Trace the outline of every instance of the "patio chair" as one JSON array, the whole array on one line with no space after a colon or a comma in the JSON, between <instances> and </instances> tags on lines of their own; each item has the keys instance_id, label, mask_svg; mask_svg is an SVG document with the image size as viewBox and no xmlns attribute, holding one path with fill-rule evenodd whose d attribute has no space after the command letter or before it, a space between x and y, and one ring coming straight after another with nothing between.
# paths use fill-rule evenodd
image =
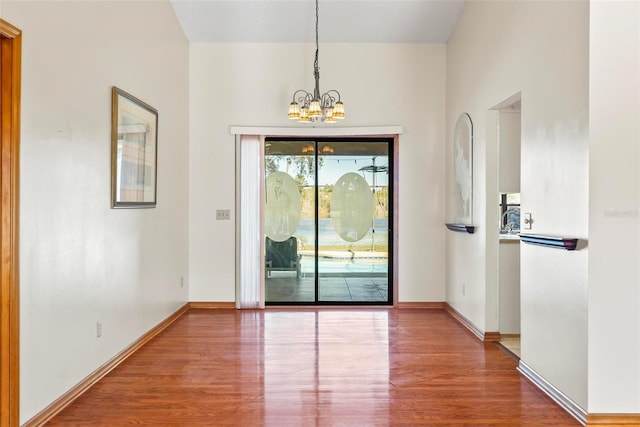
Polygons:
<instances>
[{"instance_id":1,"label":"patio chair","mask_svg":"<svg viewBox=\"0 0 640 427\"><path fill-rule=\"evenodd\" d=\"M298 278L300 277L300 264L301 256L297 252L297 239L293 236L283 242L278 242L266 237L265 250L266 278L271 277L271 271L295 271Z\"/></svg>"}]
</instances>

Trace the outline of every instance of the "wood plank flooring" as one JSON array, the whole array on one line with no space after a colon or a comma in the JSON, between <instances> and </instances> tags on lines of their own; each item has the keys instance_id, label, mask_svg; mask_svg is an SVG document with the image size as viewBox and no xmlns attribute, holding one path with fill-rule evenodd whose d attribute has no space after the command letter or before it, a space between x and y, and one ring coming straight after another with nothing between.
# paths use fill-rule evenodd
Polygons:
<instances>
[{"instance_id":1,"label":"wood plank flooring","mask_svg":"<svg viewBox=\"0 0 640 427\"><path fill-rule=\"evenodd\" d=\"M526 426L574 426L581 425L516 371L516 362L494 344L482 344L442 310L389 309L311 309L251 311L222 310L192 310L137 352L52 420L49 426L125 425L136 424L162 426Z\"/></svg>"}]
</instances>

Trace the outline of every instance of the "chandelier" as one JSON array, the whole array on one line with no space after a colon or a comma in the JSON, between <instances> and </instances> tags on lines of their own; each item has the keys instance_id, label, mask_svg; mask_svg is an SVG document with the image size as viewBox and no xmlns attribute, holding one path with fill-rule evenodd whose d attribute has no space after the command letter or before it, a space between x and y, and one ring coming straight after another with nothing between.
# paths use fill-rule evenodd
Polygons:
<instances>
[{"instance_id":1,"label":"chandelier","mask_svg":"<svg viewBox=\"0 0 640 427\"><path fill-rule=\"evenodd\" d=\"M292 101L289 107L288 118L294 120L305 123L321 120L327 123L335 123L345 117L344 106L340 99L340 95L338 91L334 90L330 90L320 95L319 84L319 76L318 54L319 50L318 43L318 36L319 0L316 0L315 41L315 49L314 71L315 87L313 93L301 89L294 92Z\"/></svg>"}]
</instances>

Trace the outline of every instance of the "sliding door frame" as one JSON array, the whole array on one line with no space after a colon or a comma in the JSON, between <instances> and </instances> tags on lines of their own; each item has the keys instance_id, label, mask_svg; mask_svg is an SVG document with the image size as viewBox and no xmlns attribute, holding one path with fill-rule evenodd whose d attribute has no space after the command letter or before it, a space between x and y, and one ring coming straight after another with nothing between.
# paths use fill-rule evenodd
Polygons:
<instances>
[{"instance_id":1,"label":"sliding door frame","mask_svg":"<svg viewBox=\"0 0 640 427\"><path fill-rule=\"evenodd\" d=\"M343 137L323 136L288 137L266 137L265 141L277 141L306 142L313 143L315 147L314 153L315 195L315 226L314 261L315 267L314 282L314 301L297 301L275 302L264 301L266 306L365 306L388 307L397 305L398 286L397 273L397 256L398 246L397 242L398 188L398 175L397 171L399 148L398 150L399 135L364 135ZM384 142L388 144L389 170L388 202L392 204L389 210L388 227L388 271L387 278L389 289L386 301L319 301L319 293L320 279L318 273L318 254L319 210L318 160L319 156L318 147L319 143L338 143L340 142ZM263 282L263 288L267 284Z\"/></svg>"}]
</instances>

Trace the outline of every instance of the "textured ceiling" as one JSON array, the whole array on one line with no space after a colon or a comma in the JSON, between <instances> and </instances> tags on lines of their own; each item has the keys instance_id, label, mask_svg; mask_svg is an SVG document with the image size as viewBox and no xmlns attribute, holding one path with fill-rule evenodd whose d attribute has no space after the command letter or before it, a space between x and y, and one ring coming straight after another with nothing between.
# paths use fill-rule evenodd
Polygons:
<instances>
[{"instance_id":1,"label":"textured ceiling","mask_svg":"<svg viewBox=\"0 0 640 427\"><path fill-rule=\"evenodd\" d=\"M462 0L320 0L319 42L342 43L436 43L445 42L449 39L464 4ZM172 5L189 41L194 42L274 42L293 43L314 41L315 21L315 0L171 0Z\"/></svg>"}]
</instances>

